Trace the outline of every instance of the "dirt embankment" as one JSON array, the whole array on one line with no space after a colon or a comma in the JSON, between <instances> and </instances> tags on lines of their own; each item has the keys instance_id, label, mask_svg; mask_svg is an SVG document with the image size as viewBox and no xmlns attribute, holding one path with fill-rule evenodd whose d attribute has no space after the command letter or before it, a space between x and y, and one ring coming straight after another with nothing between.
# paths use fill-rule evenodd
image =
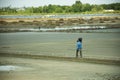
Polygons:
<instances>
[{"instance_id":1,"label":"dirt embankment","mask_svg":"<svg viewBox=\"0 0 120 80\"><path fill-rule=\"evenodd\" d=\"M91 17L90 19L79 17L81 18L21 18L23 19L17 18L6 18L6 19L4 18L0 19L0 32L10 32L19 31L19 29L24 28L32 28L36 29L45 28L52 28L61 27L59 28L66 26L100 26L98 25L103 26L107 26L109 28L120 28L120 17Z\"/></svg>"},{"instance_id":2,"label":"dirt embankment","mask_svg":"<svg viewBox=\"0 0 120 80\"><path fill-rule=\"evenodd\" d=\"M34 19L27 18L29 19L25 18L20 19L18 18L12 19L8 18L8 19L3 18L5 19L0 19L0 27L12 27L16 28L21 27L45 27L49 28L53 27L51 28L58 26L62 26L77 25L100 25L115 24L119 24L120 22L120 17L93 17L89 19L84 18L80 17L82 18L34 18L36 19L32 18ZM115 26L118 27L120 26Z\"/></svg>"},{"instance_id":3,"label":"dirt embankment","mask_svg":"<svg viewBox=\"0 0 120 80\"><path fill-rule=\"evenodd\" d=\"M52 60L56 60L60 61L58 60L63 61L67 61L80 62L89 63L102 64L115 65L120 65L120 60L116 60L102 59L88 58L79 58L69 57L65 57L51 56L37 55L23 54L17 54L13 53L15 54L7 53L0 53L1 56L10 57L23 58L36 59L41 59Z\"/></svg>"}]
</instances>

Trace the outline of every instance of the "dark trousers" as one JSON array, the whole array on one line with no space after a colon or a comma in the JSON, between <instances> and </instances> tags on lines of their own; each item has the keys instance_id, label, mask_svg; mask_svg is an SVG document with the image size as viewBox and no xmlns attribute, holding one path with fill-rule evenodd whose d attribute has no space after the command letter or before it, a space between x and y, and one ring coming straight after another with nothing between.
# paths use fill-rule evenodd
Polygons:
<instances>
[{"instance_id":1,"label":"dark trousers","mask_svg":"<svg viewBox=\"0 0 120 80\"><path fill-rule=\"evenodd\" d=\"M80 51L80 56L82 59L82 49L77 49L76 52L76 58L78 58L78 54Z\"/></svg>"}]
</instances>

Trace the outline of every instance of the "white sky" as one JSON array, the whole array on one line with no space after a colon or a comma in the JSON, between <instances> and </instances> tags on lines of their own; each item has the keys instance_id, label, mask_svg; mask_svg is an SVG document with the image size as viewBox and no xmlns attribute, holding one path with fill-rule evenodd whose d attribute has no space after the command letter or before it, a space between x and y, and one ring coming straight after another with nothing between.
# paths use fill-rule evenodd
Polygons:
<instances>
[{"instance_id":1,"label":"white sky","mask_svg":"<svg viewBox=\"0 0 120 80\"><path fill-rule=\"evenodd\" d=\"M0 7L4 7L12 5L10 6L13 7L25 7L23 6L28 7L34 6L35 7L47 5L51 4L62 5L70 5L74 4L76 0L0 0ZM104 4L117 3L115 2L119 3L118 2L120 3L120 0L79 0L83 3L96 4Z\"/></svg>"}]
</instances>

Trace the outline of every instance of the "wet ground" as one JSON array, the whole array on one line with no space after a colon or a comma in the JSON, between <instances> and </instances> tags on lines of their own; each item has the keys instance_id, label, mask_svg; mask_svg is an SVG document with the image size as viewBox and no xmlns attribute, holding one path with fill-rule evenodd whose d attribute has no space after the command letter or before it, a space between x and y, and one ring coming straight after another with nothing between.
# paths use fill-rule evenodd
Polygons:
<instances>
[{"instance_id":1,"label":"wet ground","mask_svg":"<svg viewBox=\"0 0 120 80\"><path fill-rule=\"evenodd\" d=\"M84 38L83 39L83 50L82 48L83 53L83 57L86 58L92 58L109 59L116 59L120 60L120 53L119 55L120 49L119 50L120 44L120 40L119 33L76 33L52 32L20 32L16 33L1 33L0 36L0 52L4 53L8 53L25 54L42 55L50 56L67 57L75 57L76 44L76 40L80 37Z\"/></svg>"}]
</instances>

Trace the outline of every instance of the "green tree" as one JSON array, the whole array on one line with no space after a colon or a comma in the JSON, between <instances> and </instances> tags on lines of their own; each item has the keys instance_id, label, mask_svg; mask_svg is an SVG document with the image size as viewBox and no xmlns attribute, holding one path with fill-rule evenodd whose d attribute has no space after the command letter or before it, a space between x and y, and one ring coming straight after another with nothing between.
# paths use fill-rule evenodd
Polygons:
<instances>
[{"instance_id":1,"label":"green tree","mask_svg":"<svg viewBox=\"0 0 120 80\"><path fill-rule=\"evenodd\" d=\"M103 9L103 7L98 5L93 5L93 7L91 11L95 12L100 11L104 10Z\"/></svg>"},{"instance_id":2,"label":"green tree","mask_svg":"<svg viewBox=\"0 0 120 80\"><path fill-rule=\"evenodd\" d=\"M110 4L102 4L101 6L105 9L111 9L116 10L120 10L120 3L114 3Z\"/></svg>"},{"instance_id":3,"label":"green tree","mask_svg":"<svg viewBox=\"0 0 120 80\"><path fill-rule=\"evenodd\" d=\"M0 9L0 14L24 14L39 13L74 13L87 12L92 11L93 12L97 12L101 11L105 9L111 9L120 11L120 3L105 4L99 5L91 5L87 3L88 4L82 4L80 0L78 0L71 6L67 6L53 5L51 4L43 6L35 7L30 7L16 8L10 7L12 6L2 7Z\"/></svg>"},{"instance_id":4,"label":"green tree","mask_svg":"<svg viewBox=\"0 0 120 80\"><path fill-rule=\"evenodd\" d=\"M87 11L91 11L92 8L90 4L83 4L82 6L82 10L83 12Z\"/></svg>"},{"instance_id":5,"label":"green tree","mask_svg":"<svg viewBox=\"0 0 120 80\"><path fill-rule=\"evenodd\" d=\"M17 9L15 8L11 8L11 6L7 6L9 7L0 8L0 13L9 13L7 14L12 13L17 13Z\"/></svg>"},{"instance_id":6,"label":"green tree","mask_svg":"<svg viewBox=\"0 0 120 80\"><path fill-rule=\"evenodd\" d=\"M63 13L63 11L62 7L58 6L55 8L55 12L58 13Z\"/></svg>"},{"instance_id":7,"label":"green tree","mask_svg":"<svg viewBox=\"0 0 120 80\"><path fill-rule=\"evenodd\" d=\"M49 4L48 7L48 13L53 13L55 11L56 5L53 5Z\"/></svg>"},{"instance_id":8,"label":"green tree","mask_svg":"<svg viewBox=\"0 0 120 80\"><path fill-rule=\"evenodd\" d=\"M25 13L33 13L34 9L34 7L25 7Z\"/></svg>"},{"instance_id":9,"label":"green tree","mask_svg":"<svg viewBox=\"0 0 120 80\"><path fill-rule=\"evenodd\" d=\"M48 8L45 4L45 6L43 6L42 12L44 13L48 13Z\"/></svg>"},{"instance_id":10,"label":"green tree","mask_svg":"<svg viewBox=\"0 0 120 80\"><path fill-rule=\"evenodd\" d=\"M72 8L73 12L81 12L82 10L82 3L80 1L76 1L75 4L72 5L73 10Z\"/></svg>"},{"instance_id":11,"label":"green tree","mask_svg":"<svg viewBox=\"0 0 120 80\"><path fill-rule=\"evenodd\" d=\"M65 9L63 9L65 13L71 13L72 11L72 7L70 6L66 6Z\"/></svg>"}]
</instances>

